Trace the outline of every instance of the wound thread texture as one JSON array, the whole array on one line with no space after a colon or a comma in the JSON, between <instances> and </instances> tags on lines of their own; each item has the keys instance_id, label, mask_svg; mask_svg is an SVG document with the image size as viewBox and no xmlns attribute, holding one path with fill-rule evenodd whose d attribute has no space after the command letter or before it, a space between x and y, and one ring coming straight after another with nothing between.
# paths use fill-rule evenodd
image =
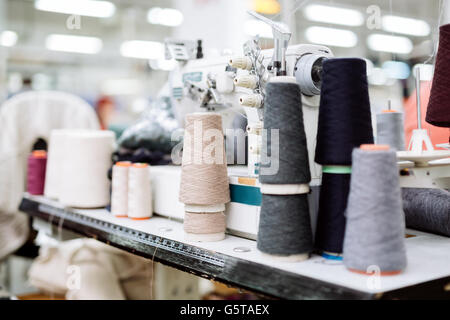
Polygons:
<instances>
[{"instance_id":1,"label":"wound thread texture","mask_svg":"<svg viewBox=\"0 0 450 320\"><path fill-rule=\"evenodd\" d=\"M353 167L350 192L346 212L347 221L344 244L343 261L346 267L350 269L365 272L374 267L383 272L395 272L403 270L407 263L405 246L404 242L405 228L396 158L396 152L392 150L370 150L354 149L353 154Z\"/></svg>"},{"instance_id":2,"label":"wound thread texture","mask_svg":"<svg viewBox=\"0 0 450 320\"><path fill-rule=\"evenodd\" d=\"M441 127L450 127L450 93L448 89L450 86L450 24L447 24L440 27L439 42L438 52L436 58L435 68L429 101L425 120L430 124Z\"/></svg>"},{"instance_id":3,"label":"wound thread texture","mask_svg":"<svg viewBox=\"0 0 450 320\"><path fill-rule=\"evenodd\" d=\"M450 237L450 194L447 190L437 189L407 188L402 188L403 207L405 215L406 227L415 229L442 235Z\"/></svg>"},{"instance_id":4,"label":"wound thread texture","mask_svg":"<svg viewBox=\"0 0 450 320\"><path fill-rule=\"evenodd\" d=\"M392 148L399 151L405 150L404 130L404 126L403 113L397 112L384 112L376 115L377 124L377 132L376 143L388 145Z\"/></svg>"},{"instance_id":5,"label":"wound thread texture","mask_svg":"<svg viewBox=\"0 0 450 320\"><path fill-rule=\"evenodd\" d=\"M227 172L223 133L221 116L213 113L194 113L186 116L185 135L183 151L181 181L179 198L180 202L187 204L210 205L230 202L229 188ZM211 135L209 138L208 133L220 133L220 135ZM215 144L219 147L214 148ZM195 127L197 123L197 131Z\"/></svg>"},{"instance_id":6,"label":"wound thread texture","mask_svg":"<svg viewBox=\"0 0 450 320\"><path fill-rule=\"evenodd\" d=\"M185 212L184 228L185 232L196 234L204 234L224 232L226 228L226 217L224 212L210 213L197 213Z\"/></svg>"},{"instance_id":7,"label":"wound thread texture","mask_svg":"<svg viewBox=\"0 0 450 320\"><path fill-rule=\"evenodd\" d=\"M262 137L262 159L273 157L269 164L261 163L261 172L259 179L261 183L274 184L298 184L309 183L311 179L306 138L304 127L300 87L295 83L290 83L277 82L273 83L268 83L266 87L266 95L264 111L264 128L266 132ZM278 160L279 168L277 174L264 174L264 168L272 166ZM279 135L278 141L273 139L272 129L279 130ZM272 152L277 149L279 150L278 156Z\"/></svg>"}]
</instances>

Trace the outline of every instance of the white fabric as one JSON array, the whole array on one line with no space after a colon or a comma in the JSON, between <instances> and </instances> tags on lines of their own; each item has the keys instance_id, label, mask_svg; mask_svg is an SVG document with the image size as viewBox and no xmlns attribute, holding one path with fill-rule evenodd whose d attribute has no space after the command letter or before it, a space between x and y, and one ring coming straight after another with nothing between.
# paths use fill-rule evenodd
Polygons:
<instances>
[{"instance_id":1,"label":"white fabric","mask_svg":"<svg viewBox=\"0 0 450 320\"><path fill-rule=\"evenodd\" d=\"M152 292L153 266L152 262L92 239L77 239L64 242L56 247L50 246L41 248L39 257L33 263L29 272L29 280L32 285L46 292L64 295L70 300L94 300L152 299Z\"/></svg>"},{"instance_id":2,"label":"white fabric","mask_svg":"<svg viewBox=\"0 0 450 320\"><path fill-rule=\"evenodd\" d=\"M48 91L31 91L16 95L4 103L0 108L0 249L0 259L14 251L24 243L28 235L28 223L25 215L17 211L25 187L27 157L37 139L41 138L48 141L52 129L69 128L99 129L99 123L93 108L81 98L67 93Z\"/></svg>"}]
</instances>

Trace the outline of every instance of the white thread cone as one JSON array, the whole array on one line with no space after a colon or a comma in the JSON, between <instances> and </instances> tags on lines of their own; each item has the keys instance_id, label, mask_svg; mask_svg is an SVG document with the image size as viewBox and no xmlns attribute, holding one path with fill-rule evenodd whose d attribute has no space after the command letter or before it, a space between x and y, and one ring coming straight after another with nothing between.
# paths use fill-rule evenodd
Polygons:
<instances>
[{"instance_id":1,"label":"white thread cone","mask_svg":"<svg viewBox=\"0 0 450 320\"><path fill-rule=\"evenodd\" d=\"M149 166L146 164L139 164L135 163L129 168L128 185L128 217L135 220L148 219L153 215L152 200L152 195L151 184L149 174Z\"/></svg>"},{"instance_id":2,"label":"white thread cone","mask_svg":"<svg viewBox=\"0 0 450 320\"><path fill-rule=\"evenodd\" d=\"M119 217L124 217L128 216L128 182L129 168L132 164L129 162L118 162L113 166L112 177L112 182L111 205L111 212L114 216Z\"/></svg>"}]
</instances>

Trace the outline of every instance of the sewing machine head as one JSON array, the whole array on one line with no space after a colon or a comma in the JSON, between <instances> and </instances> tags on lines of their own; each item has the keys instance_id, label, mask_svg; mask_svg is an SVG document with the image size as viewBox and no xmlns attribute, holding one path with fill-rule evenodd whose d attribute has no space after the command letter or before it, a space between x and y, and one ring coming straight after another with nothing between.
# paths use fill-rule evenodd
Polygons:
<instances>
[{"instance_id":1,"label":"sewing machine head","mask_svg":"<svg viewBox=\"0 0 450 320\"><path fill-rule=\"evenodd\" d=\"M186 114L201 111L213 111L222 114L224 130L240 128L244 122L248 135L248 174L255 177L258 173L260 134L260 130L263 126L263 114L265 87L271 77L283 75L294 76L301 89L303 95L302 100L311 169L313 178L320 179L320 171L314 163L315 138L317 129L318 112L322 65L323 60L332 56L331 50L324 46L305 44L288 46L291 34L286 28L253 12L250 14L272 26L274 37L274 49L261 50L258 36L244 44L242 56L224 56L212 58L195 59L196 55L193 51L194 42L185 43L177 41L166 42L166 52L172 52L171 57L180 60L178 68L172 72L169 79L173 101L177 118L182 126Z\"/></svg>"}]
</instances>

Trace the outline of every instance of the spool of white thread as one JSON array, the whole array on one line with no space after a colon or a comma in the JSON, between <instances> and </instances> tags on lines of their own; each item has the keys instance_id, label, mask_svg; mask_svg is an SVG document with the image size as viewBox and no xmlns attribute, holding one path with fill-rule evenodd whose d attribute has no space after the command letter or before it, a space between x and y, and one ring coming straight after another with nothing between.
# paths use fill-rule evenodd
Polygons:
<instances>
[{"instance_id":1,"label":"spool of white thread","mask_svg":"<svg viewBox=\"0 0 450 320\"><path fill-rule=\"evenodd\" d=\"M82 208L94 208L103 207L109 204L110 198L109 188L110 184L106 174L111 166L111 155L114 149L115 136L113 131L89 130L78 130L65 133L64 138L64 155L62 158L62 164L59 199L61 203L67 206Z\"/></svg>"},{"instance_id":2,"label":"spool of white thread","mask_svg":"<svg viewBox=\"0 0 450 320\"><path fill-rule=\"evenodd\" d=\"M60 184L61 174L64 154L65 153L64 146L64 135L69 130L52 130L51 133L48 148L45 183L44 194L47 197L54 199L59 199Z\"/></svg>"},{"instance_id":3,"label":"spool of white thread","mask_svg":"<svg viewBox=\"0 0 450 320\"><path fill-rule=\"evenodd\" d=\"M252 70L251 69L253 65L252 60L247 56L238 56L230 58L229 63L232 67L240 69L248 70Z\"/></svg>"},{"instance_id":4,"label":"spool of white thread","mask_svg":"<svg viewBox=\"0 0 450 320\"><path fill-rule=\"evenodd\" d=\"M143 220L148 219L153 216L152 199L152 192L151 188L149 166L144 163L135 163L129 168L128 185L128 217L134 220Z\"/></svg>"},{"instance_id":5,"label":"spool of white thread","mask_svg":"<svg viewBox=\"0 0 450 320\"><path fill-rule=\"evenodd\" d=\"M119 217L128 217L128 183L129 169L132 162L124 161L122 162L118 162L113 166L112 175L112 181L111 204L111 212L114 216Z\"/></svg>"},{"instance_id":6,"label":"spool of white thread","mask_svg":"<svg viewBox=\"0 0 450 320\"><path fill-rule=\"evenodd\" d=\"M248 95L241 96L239 99L239 100L240 105L247 107L249 107L260 108L262 104L263 98L260 94L246 94Z\"/></svg>"},{"instance_id":7,"label":"spool of white thread","mask_svg":"<svg viewBox=\"0 0 450 320\"><path fill-rule=\"evenodd\" d=\"M251 89L255 89L258 83L258 77L254 75L243 75L241 76L237 76L234 80L235 85L241 87L243 87Z\"/></svg>"}]
</instances>

